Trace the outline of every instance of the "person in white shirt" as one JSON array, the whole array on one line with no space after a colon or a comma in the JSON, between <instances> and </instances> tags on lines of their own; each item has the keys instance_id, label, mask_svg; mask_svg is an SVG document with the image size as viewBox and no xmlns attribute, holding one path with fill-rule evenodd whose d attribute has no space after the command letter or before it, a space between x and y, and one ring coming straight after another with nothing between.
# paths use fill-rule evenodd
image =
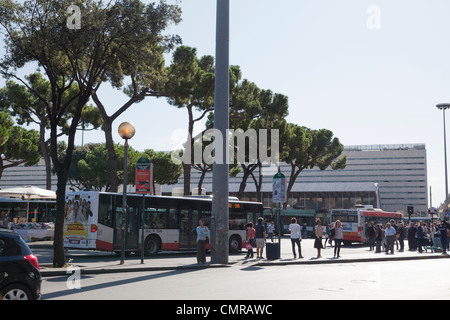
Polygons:
<instances>
[{"instance_id":1,"label":"person in white shirt","mask_svg":"<svg viewBox=\"0 0 450 320\"><path fill-rule=\"evenodd\" d=\"M301 234L301 228L299 224L297 224L297 222L296 218L292 218L291 220L291 224L289 225L289 229L291 233L290 237L291 239L293 255L294 255L294 259L296 258L295 245L297 245L299 254L299 258L304 258L301 254L301 245L300 243L302 239Z\"/></svg>"},{"instance_id":2,"label":"person in white shirt","mask_svg":"<svg viewBox=\"0 0 450 320\"><path fill-rule=\"evenodd\" d=\"M396 231L394 227L392 227L390 223L386 223L385 233L386 241L386 254L388 254L389 250L390 250L393 255L394 253L394 249L395 237Z\"/></svg>"}]
</instances>

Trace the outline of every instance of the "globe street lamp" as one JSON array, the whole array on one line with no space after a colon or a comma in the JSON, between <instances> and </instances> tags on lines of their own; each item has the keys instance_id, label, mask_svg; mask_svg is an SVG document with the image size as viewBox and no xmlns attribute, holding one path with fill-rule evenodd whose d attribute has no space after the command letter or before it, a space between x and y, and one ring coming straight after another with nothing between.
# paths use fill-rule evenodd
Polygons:
<instances>
[{"instance_id":1,"label":"globe street lamp","mask_svg":"<svg viewBox=\"0 0 450 320\"><path fill-rule=\"evenodd\" d=\"M125 256L126 231L127 217L127 203L126 199L127 195L127 178L128 156L128 140L132 138L135 134L135 127L129 122L124 122L118 127L118 132L121 138L125 139L124 150L124 160L123 183L123 187L122 210L122 223L121 232L122 236L121 251L121 257L120 264L122 265L124 264Z\"/></svg>"},{"instance_id":2,"label":"globe street lamp","mask_svg":"<svg viewBox=\"0 0 450 320\"><path fill-rule=\"evenodd\" d=\"M436 105L437 109L443 110L443 114L444 134L444 148L445 168L445 188L446 192L445 197L444 218L448 210L448 193L449 195L448 188L448 182L447 165L447 161L446 140L446 131L445 114L445 110L450 108L450 103L441 103Z\"/></svg>"}]
</instances>

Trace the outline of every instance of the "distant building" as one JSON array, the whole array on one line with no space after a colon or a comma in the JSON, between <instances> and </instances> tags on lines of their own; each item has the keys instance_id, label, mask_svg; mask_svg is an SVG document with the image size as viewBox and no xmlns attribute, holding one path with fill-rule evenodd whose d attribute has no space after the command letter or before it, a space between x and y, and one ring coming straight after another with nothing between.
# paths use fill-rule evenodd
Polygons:
<instances>
[{"instance_id":1,"label":"distant building","mask_svg":"<svg viewBox=\"0 0 450 320\"><path fill-rule=\"evenodd\" d=\"M334 208L348 208L355 204L365 204L380 208L387 211L399 211L405 213L408 206L414 206L415 214L426 214L428 207L427 176L427 161L425 144L403 144L399 145L381 145L347 146L342 154L347 156L347 167L342 170L327 169L323 171L317 168L304 170L298 177L293 187L288 203L292 207L296 207L324 211ZM263 168L263 176L262 197L265 205L272 206L272 178L275 173L275 168ZM241 173L237 177L229 179L229 189L231 195L237 195L242 177ZM256 200L255 186L251 178L247 182L245 200ZM212 173L207 173L202 186L206 193L212 193ZM162 186L162 194L170 194L173 188L183 188L183 176L180 176L178 184L171 186ZM192 170L191 175L191 190L197 187L200 176L200 171ZM288 178L290 174L290 166L285 163L281 163L281 172Z\"/></svg>"},{"instance_id":2,"label":"distant building","mask_svg":"<svg viewBox=\"0 0 450 320\"><path fill-rule=\"evenodd\" d=\"M347 155L347 167L342 170L333 170L329 169L322 171L317 168L304 170L297 179L293 187L288 203L291 208L313 209L317 211L326 211L332 208L348 208L355 204L367 204L388 211L398 211L406 213L408 206L413 206L415 214L426 214L428 207L427 169L426 144L402 144L400 145L380 145L346 146L343 155ZM45 166L42 160L38 165L30 167L20 166L5 170L0 181L0 188L29 185L45 188ZM273 167L263 167L262 199L265 205L272 206L272 179L277 170ZM176 185L161 185L161 194L172 194L172 190L183 190L183 176L180 177ZM243 200L257 200L256 191L253 181L249 178L245 191L245 196ZM229 179L229 185L230 195L237 196L242 176L241 172L237 177ZM212 191L212 172L205 176L202 187L209 195ZM191 175L191 190L196 189L200 178L200 171L192 170ZM287 178L290 174L290 166L285 163L281 163L281 171ZM52 190L56 190L57 177L52 175Z\"/></svg>"},{"instance_id":3,"label":"distant building","mask_svg":"<svg viewBox=\"0 0 450 320\"><path fill-rule=\"evenodd\" d=\"M0 179L0 189L10 188L15 187L22 187L25 185L30 185L45 189L46 189L46 175L45 164L43 159L36 165L27 167L23 165L21 165L4 170L1 178ZM56 175L52 174L52 190L56 192L57 186L57 179Z\"/></svg>"}]
</instances>

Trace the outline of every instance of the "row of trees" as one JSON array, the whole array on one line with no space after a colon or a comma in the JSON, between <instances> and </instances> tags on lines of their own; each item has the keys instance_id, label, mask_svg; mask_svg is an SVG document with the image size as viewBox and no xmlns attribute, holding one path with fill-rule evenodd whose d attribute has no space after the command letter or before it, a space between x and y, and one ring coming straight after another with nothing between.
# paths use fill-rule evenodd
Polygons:
<instances>
[{"instance_id":1,"label":"row of trees","mask_svg":"<svg viewBox=\"0 0 450 320\"><path fill-rule=\"evenodd\" d=\"M214 58L210 56L197 57L196 49L181 45L181 39L176 35L164 35L167 26L181 22L180 6L168 4L163 0L158 3L145 4L139 0L119 0L105 3L97 0L29 0L22 3L11 0L4 0L0 9L0 25L5 38L6 54L0 61L0 73L9 80L1 92L0 108L14 116L19 124L38 123L41 132L25 130L19 135L20 127L14 126L9 115L0 111L0 130L18 130L15 134L0 136L0 154L12 163L29 159L28 154L35 155L25 164L33 166L42 154L49 172L52 166L57 176L57 213L55 227L54 266L64 265L63 231L66 184L71 181L97 188L102 185L113 191L117 191L122 173L119 165L123 158L123 148L113 143L112 124L124 112L149 96L166 98L171 105L187 110L189 136L185 148L191 148L200 140L193 136L194 125L207 118L205 130L213 126L214 88ZM244 129L278 129L280 133L280 159L291 165L292 170L288 186L288 193L302 169L318 166L321 170L331 166L335 169L345 167L345 158L336 160L344 148L330 130L313 130L285 121L288 114L288 97L258 88L255 83L243 79L239 66L230 66L230 127ZM79 127L102 128L105 134L105 144L88 146L89 152L77 148L73 142ZM262 179L261 168L263 164L259 161L240 163L230 168L230 173L234 175L242 170L243 176L240 192L244 192L247 180L251 178L260 190ZM105 82L128 95L128 101L108 114L98 91ZM180 173L180 166L168 167L167 154L144 150L155 164L155 170L172 171L174 176L161 178L160 184L172 183ZM67 29L67 7L77 5L82 11L81 29ZM211 170L205 163L193 164L189 161L182 164L186 195L190 192L190 167L200 170ZM23 78L17 73L28 64L38 65L40 71ZM171 65L165 66L163 55L174 49ZM14 139L19 137L20 148L13 147ZM138 157L141 153L132 151L129 157ZM10 155L12 149L24 151ZM60 143L63 135L66 144Z\"/></svg>"}]
</instances>

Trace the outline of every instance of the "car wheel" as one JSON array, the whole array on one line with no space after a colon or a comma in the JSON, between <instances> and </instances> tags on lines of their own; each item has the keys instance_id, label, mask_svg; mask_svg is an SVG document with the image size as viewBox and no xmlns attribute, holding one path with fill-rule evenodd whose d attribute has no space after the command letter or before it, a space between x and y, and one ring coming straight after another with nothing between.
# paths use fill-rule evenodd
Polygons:
<instances>
[{"instance_id":1,"label":"car wheel","mask_svg":"<svg viewBox=\"0 0 450 320\"><path fill-rule=\"evenodd\" d=\"M25 286L20 284L13 284L6 287L2 290L2 299L5 300L31 300L32 298L32 294L30 290Z\"/></svg>"}]
</instances>

